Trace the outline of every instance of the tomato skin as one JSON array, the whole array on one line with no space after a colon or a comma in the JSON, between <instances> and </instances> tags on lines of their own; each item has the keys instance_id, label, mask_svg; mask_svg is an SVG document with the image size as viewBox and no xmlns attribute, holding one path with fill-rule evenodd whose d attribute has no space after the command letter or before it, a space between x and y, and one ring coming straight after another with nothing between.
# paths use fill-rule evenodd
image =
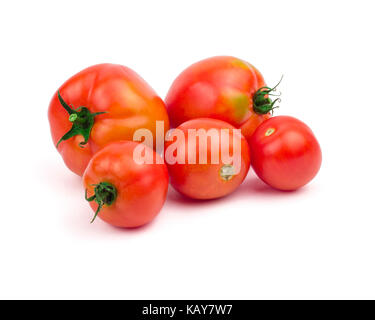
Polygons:
<instances>
[{"instance_id":1,"label":"tomato skin","mask_svg":"<svg viewBox=\"0 0 375 320\"><path fill-rule=\"evenodd\" d=\"M98 216L106 222L114 226L128 228L141 226L151 221L158 213L161 209L165 201L167 193L169 180L167 168L164 163L158 164L137 164L133 159L133 150L140 144L132 141L121 141L112 143L108 145L92 157L83 175L83 184L87 192L88 196L92 196L94 192L93 185L103 182L110 182L117 190L117 197L114 203L108 206L104 205L99 212ZM99 205L94 201L89 203L95 212ZM152 150L155 158L161 157Z\"/></svg>"},{"instance_id":2,"label":"tomato skin","mask_svg":"<svg viewBox=\"0 0 375 320\"><path fill-rule=\"evenodd\" d=\"M195 151L197 155L196 160L196 164L188 164L189 148L192 150L188 145L188 135L187 133L189 129L204 129L206 132L211 129L229 129L229 151L232 156L233 152L233 131L234 127L224 121L207 118L200 118L188 121L180 125L177 129L182 130L185 136L183 143L178 142L178 146L185 149L185 164L178 163L172 164L167 163L171 183L174 188L182 194L193 199L212 199L222 197L231 193L243 182L248 172L250 165L250 154L248 144L245 138L241 135L237 135L235 139L240 139L239 143L241 147L241 166L238 174L234 175L230 180L224 180L220 175L220 171L224 164L222 157L219 157L219 163L211 163L211 152L214 152L209 141L207 144L207 164L199 164L199 156L200 140L196 139L196 147ZM165 147L165 153L174 141L167 141ZM221 140L219 148L221 153Z\"/></svg>"},{"instance_id":3,"label":"tomato skin","mask_svg":"<svg viewBox=\"0 0 375 320\"><path fill-rule=\"evenodd\" d=\"M256 91L265 85L264 79L258 70L250 64L237 58L228 56L218 56L209 58L198 62L185 69L174 81L166 97L166 103L172 127L176 127L182 123L192 119L205 117L217 119L225 121L236 127L238 127L248 120L253 112L253 96Z\"/></svg>"},{"instance_id":4,"label":"tomato skin","mask_svg":"<svg viewBox=\"0 0 375 320\"><path fill-rule=\"evenodd\" d=\"M92 155L111 142L123 140L132 140L134 132L141 127L151 130L155 139L155 120L164 121L165 130L169 130L169 122L164 102L140 76L132 70L124 66L112 64L100 64L86 68L66 81L58 90L65 101L76 108L82 106L86 107L92 112L106 112L95 117L95 121L88 142L83 148L78 145L84 140L80 134L60 143L57 148L68 168L78 175L82 175ZM68 119L69 115L59 102L56 91L49 105L48 115L53 142L55 146L59 140L73 125Z\"/></svg>"},{"instance_id":5,"label":"tomato skin","mask_svg":"<svg viewBox=\"0 0 375 320\"><path fill-rule=\"evenodd\" d=\"M271 117L271 113L263 114L258 114L253 111L252 111L250 116L248 120L240 127L241 131L241 132L248 142L250 145L250 141L251 137L259 125Z\"/></svg>"},{"instance_id":6,"label":"tomato skin","mask_svg":"<svg viewBox=\"0 0 375 320\"><path fill-rule=\"evenodd\" d=\"M322 158L321 150L318 142L310 128L300 120L289 116L276 116L263 122L256 130L252 136L250 142L250 148L252 156L252 160L251 164L258 177L271 187L282 190L295 190L305 185L313 179L320 169Z\"/></svg>"}]
</instances>

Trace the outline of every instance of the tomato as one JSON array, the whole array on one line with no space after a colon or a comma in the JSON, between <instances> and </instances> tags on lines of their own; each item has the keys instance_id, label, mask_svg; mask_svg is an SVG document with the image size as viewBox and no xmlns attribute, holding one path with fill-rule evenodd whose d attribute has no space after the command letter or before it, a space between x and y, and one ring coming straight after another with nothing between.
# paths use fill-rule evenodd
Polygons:
<instances>
[{"instance_id":1,"label":"tomato","mask_svg":"<svg viewBox=\"0 0 375 320\"><path fill-rule=\"evenodd\" d=\"M255 67L248 63L235 57L225 56L219 56L206 59L198 62L185 69L176 79L173 83L166 97L166 103L172 127L176 127L186 121L197 118L206 117L213 118L225 121L236 127L243 125L247 121L251 122L246 126L252 127L264 120L263 115L270 113L274 108L274 103L277 101L272 102L268 95L275 89L266 87L263 77Z\"/></svg>"},{"instance_id":2,"label":"tomato","mask_svg":"<svg viewBox=\"0 0 375 320\"><path fill-rule=\"evenodd\" d=\"M140 164L134 159L133 154L136 147L141 144L130 141L121 141L112 143L108 145L94 155L90 161L83 175L83 183L86 190L86 197L95 213L94 220L97 214L105 222L118 227L137 227L145 224L152 220L158 213L161 209L165 201L167 193L169 179L167 169L160 156L143 144L144 149L149 149L152 153L154 158L159 160L149 164Z\"/></svg>"},{"instance_id":3,"label":"tomato","mask_svg":"<svg viewBox=\"0 0 375 320\"><path fill-rule=\"evenodd\" d=\"M48 114L51 129L52 139L68 168L77 174L82 175L92 155L101 149L110 142L122 140L132 140L133 134L138 128L150 129L156 140L156 120L164 121L165 130L169 129L169 121L164 102L140 76L130 69L124 66L112 64L100 64L89 67L78 73L65 82L54 95L50 103Z\"/></svg>"},{"instance_id":4,"label":"tomato","mask_svg":"<svg viewBox=\"0 0 375 320\"><path fill-rule=\"evenodd\" d=\"M306 124L295 118L287 116L276 116L263 122L256 130L252 136L250 142L250 146L252 158L251 164L258 177L272 187L282 190L295 190L305 185L314 178L320 169L322 158L321 150L318 142L310 128Z\"/></svg>"},{"instance_id":5,"label":"tomato","mask_svg":"<svg viewBox=\"0 0 375 320\"><path fill-rule=\"evenodd\" d=\"M245 138L241 135L240 131L236 132L234 127L224 121L207 118L200 118L185 122L175 129L171 131L170 135L166 137L167 141L165 147L165 158L170 176L170 180L173 187L185 196L196 199L212 199L222 197L231 193L240 185L245 178L248 172L250 164L250 156L248 144ZM194 130L200 131L210 137L207 139L202 139L196 135L189 139L189 133ZM228 134L228 139L221 135L221 129ZM233 157L230 159L225 159L224 154L226 152ZM174 163L171 162L172 155L176 158ZM225 141L229 141L226 148ZM200 151L203 155L200 159ZM203 154L207 154L205 160ZM235 161L236 157L239 161Z\"/></svg>"}]
</instances>

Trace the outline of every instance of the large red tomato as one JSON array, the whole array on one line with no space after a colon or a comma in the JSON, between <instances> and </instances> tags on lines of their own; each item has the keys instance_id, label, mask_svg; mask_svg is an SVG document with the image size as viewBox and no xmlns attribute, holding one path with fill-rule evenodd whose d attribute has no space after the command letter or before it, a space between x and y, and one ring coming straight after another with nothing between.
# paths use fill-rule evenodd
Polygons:
<instances>
[{"instance_id":1,"label":"large red tomato","mask_svg":"<svg viewBox=\"0 0 375 320\"><path fill-rule=\"evenodd\" d=\"M167 141L165 147L165 160L167 164L172 186L178 191L184 195L196 199L210 199L222 197L234 191L242 182L245 178L248 172L250 164L250 154L248 144L245 138L241 135L240 131L235 132L234 127L224 121L207 118L200 118L185 122L171 132L171 137L167 137ZM198 135L189 137L189 133L195 130L198 134L198 130L208 135L208 139L201 139ZM225 154L226 150L228 155L233 156L237 152L239 162L225 160ZM224 138L221 134L222 129L227 132L229 139ZM170 162L172 154L174 157L175 163ZM226 146L224 141L229 142ZM206 157L202 156L206 153Z\"/></svg>"},{"instance_id":2,"label":"large red tomato","mask_svg":"<svg viewBox=\"0 0 375 320\"><path fill-rule=\"evenodd\" d=\"M269 93L274 89L266 87L263 77L255 67L248 63L235 57L225 56L219 56L206 59L198 62L185 69L176 79L173 83L166 97L166 103L172 127L176 127L186 121L197 118L206 117L213 118L225 121L238 128L248 120L247 128L255 127L266 118L263 116L267 114L274 108L274 104L269 97ZM252 132L251 130L244 130L245 134Z\"/></svg>"},{"instance_id":3,"label":"large red tomato","mask_svg":"<svg viewBox=\"0 0 375 320\"><path fill-rule=\"evenodd\" d=\"M259 178L269 185L277 189L284 190L294 190L303 186L313 179L319 170L321 165L322 157L321 150L318 142L310 128L298 119L287 116L276 116L262 123L256 130L252 136L250 142L250 146L252 158L252 166Z\"/></svg>"},{"instance_id":4,"label":"large red tomato","mask_svg":"<svg viewBox=\"0 0 375 320\"><path fill-rule=\"evenodd\" d=\"M51 100L48 113L53 141L69 169L77 174L82 175L92 155L109 143L114 141L125 140L132 140L134 132L141 127L151 130L155 140L156 136L156 120L164 121L164 129L168 131L169 125L168 116L163 101L154 91L140 76L130 69L124 66L112 64L99 64L83 70L69 79L60 87Z\"/></svg>"},{"instance_id":5,"label":"large red tomato","mask_svg":"<svg viewBox=\"0 0 375 320\"><path fill-rule=\"evenodd\" d=\"M95 213L94 220L97 214L103 220L112 225L120 227L137 227L145 224L152 220L158 213L162 207L166 198L169 179L167 169L160 156L150 149L153 154L154 162L141 164L134 160L134 149L140 144L132 141L112 142L93 156L83 176L83 180L84 186L87 192L86 197ZM145 145L144 148L149 149Z\"/></svg>"}]
</instances>

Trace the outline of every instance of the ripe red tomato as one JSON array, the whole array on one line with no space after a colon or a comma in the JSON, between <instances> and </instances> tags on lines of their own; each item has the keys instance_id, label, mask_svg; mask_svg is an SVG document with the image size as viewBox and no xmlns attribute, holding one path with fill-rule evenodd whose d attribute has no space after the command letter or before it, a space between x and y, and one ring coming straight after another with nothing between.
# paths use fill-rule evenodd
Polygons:
<instances>
[{"instance_id":1,"label":"ripe red tomato","mask_svg":"<svg viewBox=\"0 0 375 320\"><path fill-rule=\"evenodd\" d=\"M198 62L185 69L176 79L173 83L166 97L166 103L172 127L176 127L186 121L197 118L206 117L222 120L227 122L238 128L249 120L247 127L254 127L266 118L263 116L267 114L274 108L274 104L269 97L269 93L275 89L266 87L263 77L255 67L248 63L235 57L223 56L219 56L206 59ZM248 134L247 129L243 133Z\"/></svg>"},{"instance_id":2,"label":"ripe red tomato","mask_svg":"<svg viewBox=\"0 0 375 320\"><path fill-rule=\"evenodd\" d=\"M137 227L145 224L152 220L158 213L161 209L166 199L169 178L166 165L162 161L160 156L150 149L153 154L154 159L158 158L159 162L155 160L152 164L140 164L135 161L133 157L134 149L141 144L131 141L122 141L112 143L108 145L94 155L88 165L83 176L83 183L87 192L86 197L95 213L94 220L97 214L101 219L110 224L119 227ZM144 148L148 149L145 145Z\"/></svg>"},{"instance_id":3,"label":"ripe red tomato","mask_svg":"<svg viewBox=\"0 0 375 320\"><path fill-rule=\"evenodd\" d=\"M140 128L150 129L153 134L155 147L156 130L155 126L156 120L164 121L165 130L169 129L169 121L164 102L140 76L130 69L124 66L111 64L99 64L87 68L70 78L60 87L51 100L48 113L53 141L69 169L77 174L82 175L92 155L109 143L114 141L125 140L132 140L134 132Z\"/></svg>"},{"instance_id":4,"label":"ripe red tomato","mask_svg":"<svg viewBox=\"0 0 375 320\"><path fill-rule=\"evenodd\" d=\"M318 142L310 128L306 124L295 118L287 116L276 116L262 123L256 130L252 136L250 142L250 146L252 157L251 165L259 178L269 185L277 189L284 190L294 190L303 186L313 179L320 169L322 158L321 150Z\"/></svg>"},{"instance_id":5,"label":"ripe red tomato","mask_svg":"<svg viewBox=\"0 0 375 320\"><path fill-rule=\"evenodd\" d=\"M239 131L236 133L233 126L225 122L219 120L207 118L200 118L185 122L175 129L171 134L175 139L166 142L165 149L165 158L170 176L170 180L173 187L182 194L191 198L198 199L210 199L222 197L234 191L242 182L245 178L248 172L250 164L250 156L248 144L246 140ZM200 130L211 137L206 140L195 137L189 140L189 131L194 130ZM227 161L224 157L225 151L229 151L229 155L233 156L236 151L236 145L240 148L237 155L240 162L232 161ZM225 146L225 139L221 134L221 129L226 129L229 138L227 148ZM204 153L207 151L206 162L200 161L200 152ZM176 157L177 163L170 163L171 154ZM177 137L175 132L184 134ZM213 138L216 132L218 139ZM167 141L172 138L167 136ZM182 151L180 159L178 155ZM195 145L190 142L195 141Z\"/></svg>"}]
</instances>

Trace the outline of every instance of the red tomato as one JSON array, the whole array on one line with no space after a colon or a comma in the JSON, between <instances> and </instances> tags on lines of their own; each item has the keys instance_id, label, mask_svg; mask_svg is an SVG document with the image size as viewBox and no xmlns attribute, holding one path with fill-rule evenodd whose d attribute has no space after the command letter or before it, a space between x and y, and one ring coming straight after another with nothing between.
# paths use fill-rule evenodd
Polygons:
<instances>
[{"instance_id":1,"label":"red tomato","mask_svg":"<svg viewBox=\"0 0 375 320\"><path fill-rule=\"evenodd\" d=\"M182 124L171 133L173 136L177 131L183 133L182 139L177 138L172 141L167 141L165 147L165 158L170 176L172 186L178 191L184 195L196 199L210 199L222 197L234 191L242 182L245 178L248 172L250 164L250 156L248 144L246 140L238 130L238 135L234 131L234 127L227 123L219 120L206 118L201 118L188 121ZM210 138L206 140L197 138L189 139L189 131L193 129L202 129L205 134L217 133L218 139ZM238 156L239 162L237 164L232 161L226 161L223 157L223 152L228 151L231 156L233 156L236 144L240 147ZM228 148L224 148L224 139L221 135L221 129L226 129L229 139ZM172 155L177 157L177 163L170 163L171 149L178 151ZM207 161L202 163L199 153L207 151ZM178 159L179 152L182 152L182 164ZM189 156L195 163L189 162ZM194 141L195 145L189 142Z\"/></svg>"},{"instance_id":2,"label":"red tomato","mask_svg":"<svg viewBox=\"0 0 375 320\"><path fill-rule=\"evenodd\" d=\"M320 169L322 158L321 150L318 142L310 128L305 124L299 120L288 116L276 116L264 122L257 128L250 141L250 146L252 157L252 166L259 178L269 185L277 189L284 190L294 190L303 186L313 179Z\"/></svg>"},{"instance_id":3,"label":"red tomato","mask_svg":"<svg viewBox=\"0 0 375 320\"><path fill-rule=\"evenodd\" d=\"M94 220L97 214L101 219L110 224L119 227L137 227L145 224L152 220L158 213L161 209L165 201L168 187L168 175L167 168L160 157L154 151L150 149L153 154L154 159L158 158L160 165L156 162L149 164L139 164L134 160L133 155L134 149L141 144L130 141L122 141L109 144L93 156L87 167L83 176L83 183L87 193L86 197L95 213ZM145 145L144 148L149 149Z\"/></svg>"},{"instance_id":4,"label":"red tomato","mask_svg":"<svg viewBox=\"0 0 375 320\"><path fill-rule=\"evenodd\" d=\"M130 69L124 66L111 64L100 64L85 69L72 77L64 83L54 95L50 103L48 114L53 141L69 169L77 174L82 175L92 155L110 142L122 140L132 140L134 132L140 128L150 129L156 139L155 124L156 120L164 121L165 130L169 129L169 122L165 106L162 100L140 76Z\"/></svg>"},{"instance_id":5,"label":"red tomato","mask_svg":"<svg viewBox=\"0 0 375 320\"><path fill-rule=\"evenodd\" d=\"M263 116L271 111L274 107L274 102L271 101L267 94L271 92L273 89L266 87L263 77L255 67L248 63L235 57L221 56L206 59L198 62L190 66L179 75L173 83L166 97L166 103L172 127L176 127L186 121L197 118L206 117L213 118L225 121L238 128L247 121L252 122L247 126L254 126L264 120Z\"/></svg>"}]
</instances>

